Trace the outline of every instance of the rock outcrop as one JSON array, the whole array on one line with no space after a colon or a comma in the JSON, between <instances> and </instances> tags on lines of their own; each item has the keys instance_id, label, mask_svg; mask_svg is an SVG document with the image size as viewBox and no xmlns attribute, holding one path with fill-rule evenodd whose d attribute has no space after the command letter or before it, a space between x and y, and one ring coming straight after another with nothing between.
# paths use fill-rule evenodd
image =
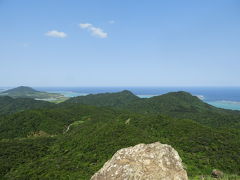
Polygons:
<instances>
[{"instance_id":1,"label":"rock outcrop","mask_svg":"<svg viewBox=\"0 0 240 180\"><path fill-rule=\"evenodd\" d=\"M211 177L218 178L222 178L224 175L222 171L215 169L214 169L211 174L213 176Z\"/></svg>"},{"instance_id":2,"label":"rock outcrop","mask_svg":"<svg viewBox=\"0 0 240 180\"><path fill-rule=\"evenodd\" d=\"M127 148L122 149L116 152L112 158L104 164L104 166L96 173L92 176L91 180L188 180L187 174L183 167L181 158L179 157L178 152L169 145L163 144L157 142L150 144L139 144L135 146Z\"/></svg>"}]
</instances>

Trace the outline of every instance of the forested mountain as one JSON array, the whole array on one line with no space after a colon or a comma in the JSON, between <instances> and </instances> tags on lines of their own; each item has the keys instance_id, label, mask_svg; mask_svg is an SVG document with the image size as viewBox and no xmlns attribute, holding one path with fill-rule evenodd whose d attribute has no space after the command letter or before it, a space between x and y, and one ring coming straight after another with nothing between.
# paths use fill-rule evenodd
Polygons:
<instances>
[{"instance_id":1,"label":"forested mountain","mask_svg":"<svg viewBox=\"0 0 240 180\"><path fill-rule=\"evenodd\" d=\"M20 86L18 87L4 91L3 93L7 93L7 94L11 95L15 96L14 95L18 96L19 95L31 93L36 93L41 91L38 91L30 87L22 86Z\"/></svg>"},{"instance_id":2,"label":"forested mountain","mask_svg":"<svg viewBox=\"0 0 240 180\"><path fill-rule=\"evenodd\" d=\"M221 170L228 174L239 174L240 170L240 132L238 128L231 126L239 122L238 111L230 111L216 108L204 103L196 97L184 92L169 93L164 95L146 99L142 99L137 97L129 91L124 91L119 93L109 93L73 98L66 102L40 109L32 109L4 116L0 118L0 175L6 179L88 179L119 149L141 143L150 143L158 141L162 143L170 144L177 150L182 158L189 176L192 177L196 175L209 174L212 170L216 168ZM231 117L237 118L234 121ZM30 153L30 157L25 155ZM202 116L206 119L201 120Z\"/></svg>"},{"instance_id":3,"label":"forested mountain","mask_svg":"<svg viewBox=\"0 0 240 180\"><path fill-rule=\"evenodd\" d=\"M227 127L240 128L240 112L238 111L227 110L214 107L204 102L197 97L193 96L189 93L181 91L182 92L175 92L169 93L162 95L149 98L139 98L134 95L128 91L123 91L119 93L98 94L96 95L81 96L67 100L65 103L72 103L85 104L99 106L109 106L120 109L124 109L133 112L144 114L162 114L177 118L185 118L194 120L202 124L207 125L213 127ZM116 96L119 97L118 101L126 103L117 103ZM124 100L127 99L127 101Z\"/></svg>"},{"instance_id":4,"label":"forested mountain","mask_svg":"<svg viewBox=\"0 0 240 180\"><path fill-rule=\"evenodd\" d=\"M135 95L131 92L127 90L125 90L120 92L114 93L110 93L92 94L84 96L80 96L71 98L64 102L67 103L73 103L90 105L99 106L103 106L120 107L124 107L133 102L140 99L140 98Z\"/></svg>"},{"instance_id":5,"label":"forested mountain","mask_svg":"<svg viewBox=\"0 0 240 180\"><path fill-rule=\"evenodd\" d=\"M56 93L51 93L38 91L30 87L22 86L17 87L0 93L0 96L9 96L15 98L25 98L42 99L46 100L51 99L62 99L63 97L63 95Z\"/></svg>"}]
</instances>

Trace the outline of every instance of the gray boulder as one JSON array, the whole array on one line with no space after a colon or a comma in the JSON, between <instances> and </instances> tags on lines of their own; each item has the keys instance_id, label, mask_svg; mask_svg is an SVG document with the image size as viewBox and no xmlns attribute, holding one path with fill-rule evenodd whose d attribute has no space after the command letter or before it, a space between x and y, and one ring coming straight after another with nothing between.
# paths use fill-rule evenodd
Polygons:
<instances>
[{"instance_id":1,"label":"gray boulder","mask_svg":"<svg viewBox=\"0 0 240 180\"><path fill-rule=\"evenodd\" d=\"M179 157L178 152L169 145L163 144L157 142L150 144L139 144L135 146L122 149L116 152L112 158L104 164L104 166L96 173L92 176L91 180L188 180L187 174L183 167L181 158Z\"/></svg>"}]
</instances>

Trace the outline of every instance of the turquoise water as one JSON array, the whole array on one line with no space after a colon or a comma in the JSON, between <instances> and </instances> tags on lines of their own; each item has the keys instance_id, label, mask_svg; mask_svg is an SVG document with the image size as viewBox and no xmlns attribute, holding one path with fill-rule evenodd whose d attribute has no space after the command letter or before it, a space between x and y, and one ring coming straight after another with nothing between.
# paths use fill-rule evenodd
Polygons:
<instances>
[{"instance_id":1,"label":"turquoise water","mask_svg":"<svg viewBox=\"0 0 240 180\"><path fill-rule=\"evenodd\" d=\"M48 91L46 92L53 93L58 93L64 95L66 97L72 97L81 96L85 96L89 94L90 93L81 93L69 91Z\"/></svg>"},{"instance_id":2,"label":"turquoise water","mask_svg":"<svg viewBox=\"0 0 240 180\"><path fill-rule=\"evenodd\" d=\"M154 96L158 96L156 95L137 95L138 97L143 98L149 98Z\"/></svg>"},{"instance_id":3,"label":"turquoise water","mask_svg":"<svg viewBox=\"0 0 240 180\"><path fill-rule=\"evenodd\" d=\"M213 106L226 109L239 110L240 110L240 102L228 101L213 101L211 102L206 102L209 104Z\"/></svg>"}]
</instances>

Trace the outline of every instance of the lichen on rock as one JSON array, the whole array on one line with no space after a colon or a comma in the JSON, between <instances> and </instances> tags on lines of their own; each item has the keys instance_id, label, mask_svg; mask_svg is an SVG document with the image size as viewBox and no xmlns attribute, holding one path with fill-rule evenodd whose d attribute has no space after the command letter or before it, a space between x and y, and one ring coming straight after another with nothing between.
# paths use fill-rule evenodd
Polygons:
<instances>
[{"instance_id":1,"label":"lichen on rock","mask_svg":"<svg viewBox=\"0 0 240 180\"><path fill-rule=\"evenodd\" d=\"M122 149L116 152L112 158L104 164L104 166L96 173L92 176L91 180L188 180L187 174L183 167L181 158L179 157L178 152L169 145L157 142L150 144L139 144L135 146Z\"/></svg>"}]
</instances>

